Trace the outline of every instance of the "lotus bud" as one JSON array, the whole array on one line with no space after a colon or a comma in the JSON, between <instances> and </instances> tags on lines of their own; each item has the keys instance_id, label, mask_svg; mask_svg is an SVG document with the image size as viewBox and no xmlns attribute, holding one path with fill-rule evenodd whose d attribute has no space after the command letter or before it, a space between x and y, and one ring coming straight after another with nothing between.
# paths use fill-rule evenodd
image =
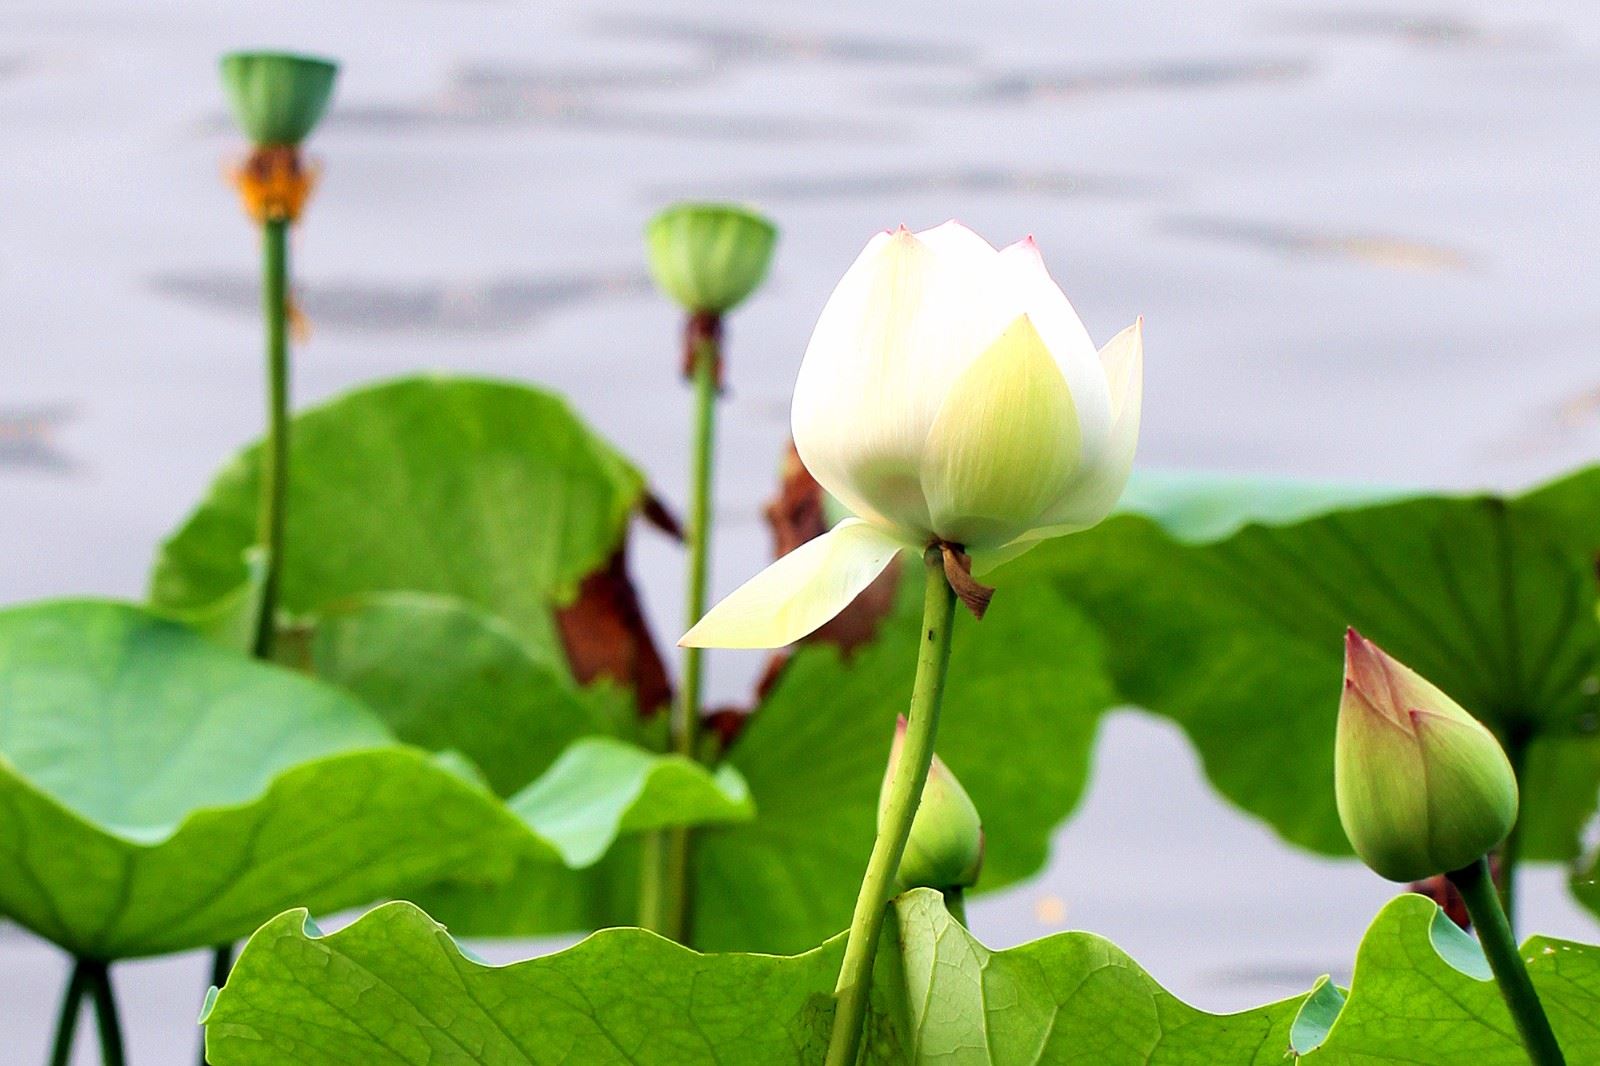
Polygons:
<instances>
[{"instance_id":1,"label":"lotus bud","mask_svg":"<svg viewBox=\"0 0 1600 1066\"><path fill-rule=\"evenodd\" d=\"M984 853L984 837L979 812L956 777L935 754L896 877L900 892L921 886L946 891L971 887L978 880ZM907 727L905 717L900 717L889 761L889 767L880 792L879 818L880 826L885 815L895 769L899 764Z\"/></svg>"},{"instance_id":2,"label":"lotus bud","mask_svg":"<svg viewBox=\"0 0 1600 1066\"><path fill-rule=\"evenodd\" d=\"M222 57L221 72L237 122L256 146L294 146L300 144L317 124L329 104L338 68L334 62L315 57L273 52L237 52Z\"/></svg>"},{"instance_id":3,"label":"lotus bud","mask_svg":"<svg viewBox=\"0 0 1600 1066\"><path fill-rule=\"evenodd\" d=\"M1491 732L1434 685L1351 629L1346 636L1346 665L1335 751L1337 808L1345 831L1361 860L1381 876L1399 882L1416 881L1469 866L1506 838L1516 820L1519 788L1507 757Z\"/></svg>"},{"instance_id":4,"label":"lotus bud","mask_svg":"<svg viewBox=\"0 0 1600 1066\"><path fill-rule=\"evenodd\" d=\"M767 273L778 233L774 224L755 212L730 204L682 203L662 211L648 224L647 235L651 270L657 284L688 313L721 316L751 296Z\"/></svg>"}]
</instances>

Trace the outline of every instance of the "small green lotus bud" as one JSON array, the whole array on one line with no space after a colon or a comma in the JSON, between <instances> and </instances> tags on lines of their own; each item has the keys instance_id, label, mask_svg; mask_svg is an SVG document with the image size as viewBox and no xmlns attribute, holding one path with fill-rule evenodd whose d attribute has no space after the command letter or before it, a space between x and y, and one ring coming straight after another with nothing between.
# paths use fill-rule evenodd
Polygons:
<instances>
[{"instance_id":1,"label":"small green lotus bud","mask_svg":"<svg viewBox=\"0 0 1600 1066\"><path fill-rule=\"evenodd\" d=\"M897 874L897 884L900 892L923 886L943 891L970 887L978 880L984 853L984 837L979 813L961 784L935 754ZM908 723L901 716L890 756L889 767L880 792L879 823L884 817L895 768L899 763Z\"/></svg>"},{"instance_id":2,"label":"small green lotus bud","mask_svg":"<svg viewBox=\"0 0 1600 1066\"><path fill-rule=\"evenodd\" d=\"M650 222L647 232L651 270L657 284L687 312L722 315L745 300L759 285L767 273L778 232L772 222L749 210L730 204L682 203L664 210Z\"/></svg>"},{"instance_id":3,"label":"small green lotus bud","mask_svg":"<svg viewBox=\"0 0 1600 1066\"><path fill-rule=\"evenodd\" d=\"M1435 686L1351 629L1346 636L1346 666L1335 750L1337 808L1346 833L1360 858L1381 876L1399 882L1415 881L1467 867L1504 840L1516 821L1519 789L1508 759L1491 732Z\"/></svg>"},{"instance_id":4,"label":"small green lotus bud","mask_svg":"<svg viewBox=\"0 0 1600 1066\"><path fill-rule=\"evenodd\" d=\"M323 116L331 96L338 67L334 62L315 57L273 52L240 52L226 55L221 60L222 77L237 121L255 145L299 145Z\"/></svg>"}]
</instances>

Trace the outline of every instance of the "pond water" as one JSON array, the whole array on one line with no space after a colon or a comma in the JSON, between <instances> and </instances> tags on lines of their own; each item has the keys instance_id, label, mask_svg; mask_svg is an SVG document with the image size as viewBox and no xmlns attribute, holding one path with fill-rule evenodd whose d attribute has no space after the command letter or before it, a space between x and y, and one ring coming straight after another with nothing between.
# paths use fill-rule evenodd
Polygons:
<instances>
[{"instance_id":1,"label":"pond water","mask_svg":"<svg viewBox=\"0 0 1600 1066\"><path fill-rule=\"evenodd\" d=\"M662 202L684 196L747 198L773 214L785 230L771 285L730 323L730 394L719 477L716 589L726 591L764 562L768 538L758 519L785 438L788 392L814 316L840 273L874 229L958 217L999 242L1033 233L1097 339L1147 316L1144 464L1454 487L1523 485L1600 452L1600 373L1592 354L1597 199L1600 20L1587 0L1522 4L1219 0L871 6L833 2L723 8L706 0L537 5L498 0L202 4L177 0L9 0L0 10L0 122L9 146L0 186L0 325L7 375L0 401L0 600L77 593L140 596L154 545L184 514L219 464L261 424L253 238L219 172L240 147L221 110L214 57L234 46L294 46L345 59L336 111L312 144L325 175L294 248L312 339L297 352L297 403L379 377L426 367L527 379L559 390L642 464L666 499L684 495L687 394L675 379L675 316L642 277L640 227ZM1304 990L1320 972L1346 975L1359 933L1391 890L1359 866L1304 857L1210 795L1180 733L1133 712L1108 720L1087 802L1059 836L1048 874L973 906L974 929L997 946L1071 926L1110 935L1176 993L1213 1010ZM204 963L192 957L125 967L134 1063L184 1061ZM0 1038L6 1062L39 1062L62 967L52 950L14 930L0 931ZM1530 871L1526 926L1591 939L1597 927L1566 900L1557 870ZM675 551L648 533L635 560L652 616L665 633L680 614ZM713 697L739 699L760 659L722 654L713 663ZM521 945L486 949L496 959L527 954Z\"/></svg>"}]
</instances>

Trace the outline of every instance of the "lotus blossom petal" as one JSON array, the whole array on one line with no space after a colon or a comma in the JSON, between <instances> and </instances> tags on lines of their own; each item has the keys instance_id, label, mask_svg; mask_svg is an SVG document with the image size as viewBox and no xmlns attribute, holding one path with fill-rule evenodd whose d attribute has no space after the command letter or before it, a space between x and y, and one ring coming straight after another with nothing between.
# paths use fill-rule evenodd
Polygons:
<instances>
[{"instance_id":1,"label":"lotus blossom petal","mask_svg":"<svg viewBox=\"0 0 1600 1066\"><path fill-rule=\"evenodd\" d=\"M941 537L972 550L1005 544L1030 529L1055 498L1077 464L1082 447L1072 392L1029 317L1024 314L954 383L930 431L923 456L922 479L934 528Z\"/></svg>"},{"instance_id":2,"label":"lotus blossom petal","mask_svg":"<svg viewBox=\"0 0 1600 1066\"><path fill-rule=\"evenodd\" d=\"M761 648L781 647L804 637L834 617L877 577L907 544L861 519L845 519L825 534L784 555L716 605L678 643L686 647Z\"/></svg>"}]
</instances>

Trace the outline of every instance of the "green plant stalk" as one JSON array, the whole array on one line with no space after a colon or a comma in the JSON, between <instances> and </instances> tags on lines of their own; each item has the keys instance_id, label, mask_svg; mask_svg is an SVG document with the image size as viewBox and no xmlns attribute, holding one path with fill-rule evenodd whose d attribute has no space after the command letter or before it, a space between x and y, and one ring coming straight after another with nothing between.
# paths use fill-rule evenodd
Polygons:
<instances>
[{"instance_id":1,"label":"green plant stalk","mask_svg":"<svg viewBox=\"0 0 1600 1066\"><path fill-rule=\"evenodd\" d=\"M949 662L955 595L945 576L941 551L935 546L924 552L925 590L922 636L905 737L888 799L857 899L835 992L836 1005L826 1062L827 1066L854 1066L860 1048L874 962L895 877L931 766L945 679Z\"/></svg>"},{"instance_id":2,"label":"green plant stalk","mask_svg":"<svg viewBox=\"0 0 1600 1066\"><path fill-rule=\"evenodd\" d=\"M716 324L699 329L692 321L689 328L690 360L694 393L694 415L689 518L686 535L689 560L685 604L686 627L698 622L705 612L707 598L712 509L718 367L721 357ZM640 903L641 926L687 944L690 934L689 917L692 912L691 860L692 838L688 827L677 827L654 834L645 840ZM696 759L703 686L703 648L684 648L682 659L682 676L670 723L672 751L688 758Z\"/></svg>"},{"instance_id":3,"label":"green plant stalk","mask_svg":"<svg viewBox=\"0 0 1600 1066\"><path fill-rule=\"evenodd\" d=\"M1523 1042L1533 1066L1565 1066L1565 1059L1532 983L1493 882L1486 858L1480 858L1477 862L1447 875L1461 893L1482 947Z\"/></svg>"},{"instance_id":4,"label":"green plant stalk","mask_svg":"<svg viewBox=\"0 0 1600 1066\"><path fill-rule=\"evenodd\" d=\"M94 1002L104 1066L125 1066L126 1059L121 1028L107 962L96 960L81 960L80 965L84 971L84 977L87 989Z\"/></svg>"},{"instance_id":5,"label":"green plant stalk","mask_svg":"<svg viewBox=\"0 0 1600 1066\"><path fill-rule=\"evenodd\" d=\"M262 304L265 323L268 407L266 437L261 455L261 490L256 540L264 553L264 571L252 650L254 657L267 662L273 661L276 639L276 619L280 590L286 523L286 505L289 469L288 219L271 217L262 224ZM232 963L233 944L224 944L213 950L213 984L220 986ZM205 1064L203 1038L200 1065Z\"/></svg>"},{"instance_id":6,"label":"green plant stalk","mask_svg":"<svg viewBox=\"0 0 1600 1066\"><path fill-rule=\"evenodd\" d=\"M82 1001L87 989L87 978L82 960L75 959L63 995L51 1050L50 1066L69 1066L77 1027L81 1012Z\"/></svg>"},{"instance_id":7,"label":"green plant stalk","mask_svg":"<svg viewBox=\"0 0 1600 1066\"><path fill-rule=\"evenodd\" d=\"M256 658L271 660L274 651L276 614L280 591L285 529L285 513L289 468L289 367L287 309L288 281L287 219L268 219L263 226L262 295L266 337L268 403L267 433L261 457L261 493L258 520L258 542L265 554L260 606L253 649Z\"/></svg>"}]
</instances>

